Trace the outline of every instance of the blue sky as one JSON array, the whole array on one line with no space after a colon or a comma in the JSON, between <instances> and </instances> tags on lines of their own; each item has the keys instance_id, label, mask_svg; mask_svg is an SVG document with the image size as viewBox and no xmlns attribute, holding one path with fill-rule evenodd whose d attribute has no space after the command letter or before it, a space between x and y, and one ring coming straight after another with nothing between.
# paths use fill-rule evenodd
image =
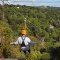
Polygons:
<instances>
[{"instance_id":1,"label":"blue sky","mask_svg":"<svg viewBox=\"0 0 60 60\"><path fill-rule=\"evenodd\" d=\"M8 2L6 0L5 3L9 4L10 3L11 4L27 5L27 6L53 6L53 7L60 7L60 0L8 0ZM0 4L2 4L1 0L0 0ZM9 2L9 3L8 3Z\"/></svg>"}]
</instances>

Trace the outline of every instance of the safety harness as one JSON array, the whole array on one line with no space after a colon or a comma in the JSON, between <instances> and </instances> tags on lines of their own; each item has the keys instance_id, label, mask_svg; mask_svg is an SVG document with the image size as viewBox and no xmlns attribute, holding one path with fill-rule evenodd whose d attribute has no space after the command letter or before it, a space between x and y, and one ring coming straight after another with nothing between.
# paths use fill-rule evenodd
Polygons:
<instances>
[{"instance_id":1,"label":"safety harness","mask_svg":"<svg viewBox=\"0 0 60 60\"><path fill-rule=\"evenodd\" d=\"M25 47L25 42L24 41L26 37L22 38L21 36L22 40L22 42L21 47Z\"/></svg>"},{"instance_id":2,"label":"safety harness","mask_svg":"<svg viewBox=\"0 0 60 60\"><path fill-rule=\"evenodd\" d=\"M22 38L21 36L22 40L21 49L22 51L23 49L24 53L30 53L30 46L29 45L25 45L25 42L24 41L26 37Z\"/></svg>"},{"instance_id":3,"label":"safety harness","mask_svg":"<svg viewBox=\"0 0 60 60\"><path fill-rule=\"evenodd\" d=\"M26 48L25 42L24 41L26 37L22 38L21 36L22 40L21 49L22 50L24 51Z\"/></svg>"}]
</instances>

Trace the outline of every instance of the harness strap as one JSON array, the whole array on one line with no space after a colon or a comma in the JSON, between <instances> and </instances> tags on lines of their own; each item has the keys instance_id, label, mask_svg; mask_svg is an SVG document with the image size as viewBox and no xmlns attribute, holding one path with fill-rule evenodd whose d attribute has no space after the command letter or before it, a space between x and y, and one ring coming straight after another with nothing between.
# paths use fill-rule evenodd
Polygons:
<instances>
[{"instance_id":1,"label":"harness strap","mask_svg":"<svg viewBox=\"0 0 60 60\"><path fill-rule=\"evenodd\" d=\"M23 38L24 37L20 37L22 38L22 42L24 41L26 37Z\"/></svg>"},{"instance_id":2,"label":"harness strap","mask_svg":"<svg viewBox=\"0 0 60 60\"><path fill-rule=\"evenodd\" d=\"M22 39L21 50L25 50L26 46L24 42L24 41L26 37L23 38L24 37L21 37Z\"/></svg>"},{"instance_id":3,"label":"harness strap","mask_svg":"<svg viewBox=\"0 0 60 60\"><path fill-rule=\"evenodd\" d=\"M22 40L22 42L21 47L25 46L25 42L24 41L26 37L22 38L21 36Z\"/></svg>"},{"instance_id":4,"label":"harness strap","mask_svg":"<svg viewBox=\"0 0 60 60\"><path fill-rule=\"evenodd\" d=\"M24 51L30 50L30 46L29 45L25 45L24 41L26 37L22 38L21 36L22 40L21 48L20 52L21 50Z\"/></svg>"}]
</instances>

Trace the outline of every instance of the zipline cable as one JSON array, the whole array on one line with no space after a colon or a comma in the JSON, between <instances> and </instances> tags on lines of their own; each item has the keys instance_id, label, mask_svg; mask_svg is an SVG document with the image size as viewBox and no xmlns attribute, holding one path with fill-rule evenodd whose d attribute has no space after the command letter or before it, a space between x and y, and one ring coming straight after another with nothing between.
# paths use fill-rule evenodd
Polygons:
<instances>
[{"instance_id":1,"label":"zipline cable","mask_svg":"<svg viewBox=\"0 0 60 60\"><path fill-rule=\"evenodd\" d=\"M7 1L9 5L10 4L11 6L10 2ZM18 11L13 7L16 12ZM24 16L23 14L23 18L26 18ZM21 12L20 14L22 15ZM14 12L14 11L13 10L13 12Z\"/></svg>"},{"instance_id":2,"label":"zipline cable","mask_svg":"<svg viewBox=\"0 0 60 60\"><path fill-rule=\"evenodd\" d=\"M37 29L37 25L33 24L33 23L32 21L31 23L28 21L26 22L24 21L25 24L24 27L26 30L26 24L30 23L30 24L32 24L31 28L32 27L35 27ZM20 14L24 16L22 17L26 18L27 17L23 17L25 16L22 14ZM16 13L18 11L13 7L15 9ZM32 3L34 5L32 1L30 0ZM7 1L9 4L11 3ZM38 28L39 31L40 29L41 28ZM39 32L38 35L40 35ZM13 12L14 12L14 11L13 10ZM28 26L29 25L27 25L27 26ZM38 32L38 31L37 31L37 32Z\"/></svg>"},{"instance_id":3,"label":"zipline cable","mask_svg":"<svg viewBox=\"0 0 60 60\"><path fill-rule=\"evenodd\" d=\"M29 23L32 24L31 28L32 26L37 28L37 26L35 24L31 23L28 21L26 23L26 19L24 16L23 14L24 19L25 18L24 23L24 28L26 31L26 24L29 24ZM34 6L33 2L31 0L29 1L32 2L33 6ZM14 11L17 11L14 7L12 7L16 10ZM9 4L11 3L7 1ZM21 13L21 15L22 15L22 14ZM27 26L28 26L29 25L27 25ZM38 30L39 30L39 29L38 28Z\"/></svg>"},{"instance_id":4,"label":"zipline cable","mask_svg":"<svg viewBox=\"0 0 60 60\"><path fill-rule=\"evenodd\" d=\"M15 2L31 2L31 1L34 3L60 3L60 1L42 1L44 0L40 1L32 1L33 0L29 1L31 0L27 1L21 1L23 0L17 1L18 0L14 1L10 0L8 1Z\"/></svg>"}]
</instances>

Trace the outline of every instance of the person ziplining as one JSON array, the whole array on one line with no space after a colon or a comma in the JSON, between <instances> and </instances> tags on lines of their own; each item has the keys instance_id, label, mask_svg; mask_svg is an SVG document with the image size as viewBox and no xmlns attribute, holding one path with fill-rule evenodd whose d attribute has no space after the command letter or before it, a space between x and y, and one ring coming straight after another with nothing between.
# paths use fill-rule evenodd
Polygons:
<instances>
[{"instance_id":1,"label":"person ziplining","mask_svg":"<svg viewBox=\"0 0 60 60\"><path fill-rule=\"evenodd\" d=\"M13 45L20 44L20 50L22 50L25 54L30 53L31 49L30 51L30 45L33 44L37 44L37 42L33 42L30 40L31 39L26 36L26 20L24 25L25 29L24 28L21 32L22 36L18 37L18 38L16 42L12 42L9 44Z\"/></svg>"}]
</instances>

